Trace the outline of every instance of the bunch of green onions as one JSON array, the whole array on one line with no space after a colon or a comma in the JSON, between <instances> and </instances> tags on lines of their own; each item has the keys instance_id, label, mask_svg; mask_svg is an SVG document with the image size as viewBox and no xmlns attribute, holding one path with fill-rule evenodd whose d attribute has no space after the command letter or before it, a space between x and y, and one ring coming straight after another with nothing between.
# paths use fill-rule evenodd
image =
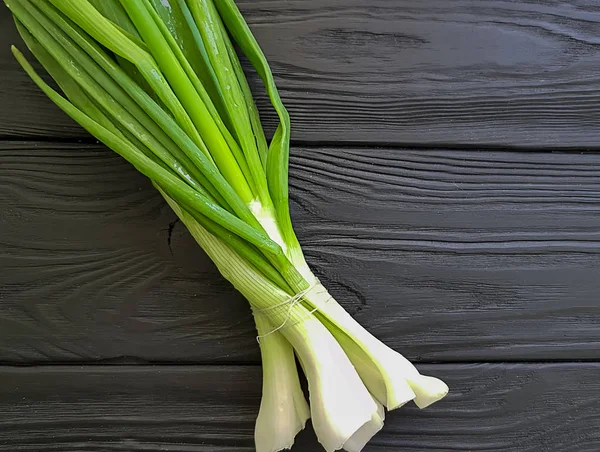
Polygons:
<instances>
[{"instance_id":1,"label":"bunch of green onions","mask_svg":"<svg viewBox=\"0 0 600 452\"><path fill-rule=\"evenodd\" d=\"M292 227L288 203L289 116L280 99L269 65L233 0L4 0L27 47L56 83L62 94L44 81L15 47L12 52L29 76L54 103L98 139L147 176L222 273L249 300L254 312L263 365L263 394L254 434L257 452L275 452L290 447L310 416L319 441L326 450L360 451L383 426L385 406L390 411L412 400L422 408L444 397L449 388L439 379L421 375L409 361L368 333L330 295L309 269ZM234 44L244 53L264 83L280 121L274 135L268 143ZM308 379L310 407L301 388L295 356Z\"/></svg>"}]
</instances>

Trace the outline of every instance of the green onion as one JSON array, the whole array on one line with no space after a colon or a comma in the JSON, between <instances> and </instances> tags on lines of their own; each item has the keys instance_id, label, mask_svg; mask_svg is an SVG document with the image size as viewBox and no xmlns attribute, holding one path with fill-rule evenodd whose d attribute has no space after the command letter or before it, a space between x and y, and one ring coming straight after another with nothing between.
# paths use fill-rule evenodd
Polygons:
<instances>
[{"instance_id":1,"label":"green onion","mask_svg":"<svg viewBox=\"0 0 600 452\"><path fill-rule=\"evenodd\" d=\"M384 426L384 408L395 409L412 400L422 409L445 396L449 388L439 379L421 375L407 359L382 343L360 326L331 296L310 270L293 229L288 203L288 168L291 121L278 93L268 62L233 0L4 0L12 13L24 43L61 89L58 93L39 76L20 51L13 47L15 57L37 86L70 117L149 178L198 243L215 263L221 273L247 298L254 312L263 365L263 395L255 430L255 443L258 452L273 452L292 447L295 437L311 416L318 439L327 451L339 450L358 451ZM268 140L235 47L241 49L262 80L280 122L272 138ZM310 396L309 405L302 394L295 356L307 377Z\"/></svg>"}]
</instances>

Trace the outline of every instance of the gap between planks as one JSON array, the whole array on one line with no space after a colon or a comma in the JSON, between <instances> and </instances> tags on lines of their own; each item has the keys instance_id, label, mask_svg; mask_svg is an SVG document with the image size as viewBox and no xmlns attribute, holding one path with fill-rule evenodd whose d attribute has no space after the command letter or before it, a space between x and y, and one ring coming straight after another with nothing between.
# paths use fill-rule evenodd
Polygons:
<instances>
[{"instance_id":1,"label":"gap between planks","mask_svg":"<svg viewBox=\"0 0 600 452\"><path fill-rule=\"evenodd\" d=\"M148 361L132 357L134 358L113 358L94 361L40 361L22 362L0 361L0 372L4 369L55 368L75 368L88 367L92 368L113 367L159 367L166 368L171 367L175 368L196 367L216 368L221 367L260 367L262 362L250 361L192 361L188 362L174 361ZM493 365L504 365L508 366L515 365L575 365L600 364L600 358L596 359L564 360L559 359L553 360L534 360L530 359L524 360L497 360L431 361L425 360L419 361L411 360L416 366L447 366Z\"/></svg>"},{"instance_id":2,"label":"gap between planks","mask_svg":"<svg viewBox=\"0 0 600 452\"><path fill-rule=\"evenodd\" d=\"M560 154L587 154L591 155L600 153L600 145L583 147L582 146L562 147L554 149L542 146L526 145L515 145L475 144L435 143L431 144L412 142L366 142L356 141L342 142L316 140L318 141L297 140L291 139L290 148L297 147L307 149L338 149L342 148L351 150L370 149L379 149L403 151L452 151L456 150L470 152L512 152ZM38 142L48 144L67 144L95 145L105 146L92 136L86 137L53 137L41 136L37 137L11 136L0 136L0 143L13 143L18 144Z\"/></svg>"}]
</instances>

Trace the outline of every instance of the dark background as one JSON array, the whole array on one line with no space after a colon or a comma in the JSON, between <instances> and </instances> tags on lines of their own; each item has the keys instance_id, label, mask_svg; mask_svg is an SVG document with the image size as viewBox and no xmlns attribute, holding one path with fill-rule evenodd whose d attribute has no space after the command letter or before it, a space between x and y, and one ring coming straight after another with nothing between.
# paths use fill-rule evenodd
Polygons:
<instances>
[{"instance_id":1,"label":"dark background","mask_svg":"<svg viewBox=\"0 0 600 452\"><path fill-rule=\"evenodd\" d=\"M423 412L411 406L390 413L384 430L366 447L366 452L501 451L600 451L600 100L600 7L597 1L397 0L238 0L240 6L271 63L284 100L292 115L291 197L295 225L311 265L338 300L370 331L417 363L424 372L444 378L452 388L449 397ZM225 282L145 178L87 134L49 102L17 66L10 53L10 43L23 48L5 6L0 6L0 451L253 451L253 425L260 401L261 376L255 332L247 303ZM310 427L298 438L297 452L319 451ZM264 95L257 98L268 127L276 120Z\"/></svg>"}]
</instances>

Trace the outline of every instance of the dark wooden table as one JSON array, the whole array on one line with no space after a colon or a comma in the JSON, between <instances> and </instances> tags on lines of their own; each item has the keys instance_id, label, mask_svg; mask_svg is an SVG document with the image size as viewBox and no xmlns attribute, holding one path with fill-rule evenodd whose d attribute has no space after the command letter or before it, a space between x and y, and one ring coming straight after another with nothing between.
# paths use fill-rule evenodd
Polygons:
<instances>
[{"instance_id":1,"label":"dark wooden table","mask_svg":"<svg viewBox=\"0 0 600 452\"><path fill-rule=\"evenodd\" d=\"M239 0L240 5L268 56L293 120L291 192L295 225L312 266L334 295L372 332L434 375L446 378L452 390L446 400L422 412L410 406L389 414L385 428L365 449L370 452L419 451L539 451L598 452L600 445L600 7L596 0ZM151 186L126 163L95 141L44 98L15 64L8 45L20 42L6 8L1 6L0 21L0 451L253 451L253 424L260 400L261 374L254 328L246 302L225 282ZM320 451L310 427L297 440L296 452ZM275 121L263 95L258 100L268 126Z\"/></svg>"}]
</instances>

